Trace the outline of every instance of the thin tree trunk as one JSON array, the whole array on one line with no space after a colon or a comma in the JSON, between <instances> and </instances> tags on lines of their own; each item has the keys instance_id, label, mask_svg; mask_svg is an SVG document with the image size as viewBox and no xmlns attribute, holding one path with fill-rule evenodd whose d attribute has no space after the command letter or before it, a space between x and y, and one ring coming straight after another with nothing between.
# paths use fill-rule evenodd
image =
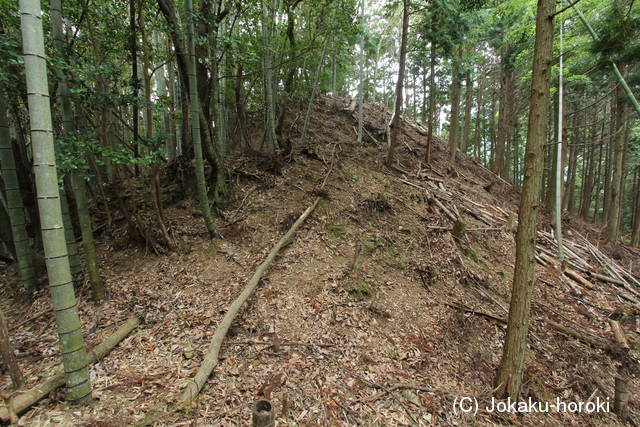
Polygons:
<instances>
[{"instance_id":1,"label":"thin tree trunk","mask_svg":"<svg viewBox=\"0 0 640 427\"><path fill-rule=\"evenodd\" d=\"M499 176L503 178L508 178L508 163L506 159L506 151L509 139L509 134L512 120L511 119L514 98L513 93L515 89L514 80L514 72L513 67L509 62L509 55L505 54L506 58L503 56L503 64L501 64L501 81L499 99L499 119L497 137L495 140L495 154L493 166L494 172Z\"/></svg>"},{"instance_id":2,"label":"thin tree trunk","mask_svg":"<svg viewBox=\"0 0 640 427\"><path fill-rule=\"evenodd\" d=\"M393 163L401 125L401 117L403 97L403 89L406 64L406 59L407 43L409 20L408 0L403 0L403 8L402 31L400 49L399 65L398 78L396 84L396 99L393 119L390 125L390 144L385 162L390 167Z\"/></svg>"},{"instance_id":3,"label":"thin tree trunk","mask_svg":"<svg viewBox=\"0 0 640 427\"><path fill-rule=\"evenodd\" d=\"M429 95L429 114L428 127L427 144L425 150L425 162L428 166L431 162L431 154L433 139L433 128L435 123L436 95L435 71L436 53L436 44L432 39L430 50L430 72Z\"/></svg>"},{"instance_id":4,"label":"thin tree trunk","mask_svg":"<svg viewBox=\"0 0 640 427\"><path fill-rule=\"evenodd\" d=\"M12 347L10 342L7 323L3 312L0 310L0 354L2 355L2 359L9 371L13 384L14 388L19 389L24 383L24 378L18 364Z\"/></svg>"},{"instance_id":5,"label":"thin tree trunk","mask_svg":"<svg viewBox=\"0 0 640 427\"><path fill-rule=\"evenodd\" d=\"M474 155L477 161L480 162L480 152L481 144L482 140L481 129L483 110L483 85L484 81L479 78L477 87L476 102L477 107L476 116L475 128L474 135Z\"/></svg>"},{"instance_id":6,"label":"thin tree trunk","mask_svg":"<svg viewBox=\"0 0 640 427\"><path fill-rule=\"evenodd\" d=\"M459 125L460 107L461 79L458 61L454 58L453 63L452 88L451 93L451 111L450 118L449 141L448 140L449 146L450 158L453 163L455 160L459 145L458 129ZM458 54L462 54L459 51Z\"/></svg>"},{"instance_id":7,"label":"thin tree trunk","mask_svg":"<svg viewBox=\"0 0 640 427\"><path fill-rule=\"evenodd\" d=\"M625 136L624 130L625 122L625 113L626 107L624 103L622 89L618 87L617 91L616 110L616 125L615 136L612 136L614 142L612 167L613 174L610 192L611 198L609 209L610 213L607 224L607 236L608 240L614 242L618 240L619 234L619 228L620 204L623 175Z\"/></svg>"},{"instance_id":8,"label":"thin tree trunk","mask_svg":"<svg viewBox=\"0 0 640 427\"><path fill-rule=\"evenodd\" d=\"M358 108L358 118L357 141L358 144L362 144L363 138L364 114L364 109L365 73L364 65L365 59L364 33L365 33L365 0L360 0L361 4L360 15L360 32L361 30L360 39L359 72Z\"/></svg>"},{"instance_id":9,"label":"thin tree trunk","mask_svg":"<svg viewBox=\"0 0 640 427\"><path fill-rule=\"evenodd\" d=\"M470 133L471 127L471 117L473 89L473 80L469 72L466 77L465 90L465 104L464 117L463 130L461 150L464 155L468 153Z\"/></svg>"},{"instance_id":10,"label":"thin tree trunk","mask_svg":"<svg viewBox=\"0 0 640 427\"><path fill-rule=\"evenodd\" d=\"M139 86L137 52L136 14L135 0L129 0L130 48L132 66L131 64L132 76L132 93L133 97L132 108L132 124L133 134L132 138L134 147L134 158L139 158L139 106L138 102ZM134 165L135 174L139 176L139 167L136 162Z\"/></svg>"},{"instance_id":11,"label":"thin tree trunk","mask_svg":"<svg viewBox=\"0 0 640 427\"><path fill-rule=\"evenodd\" d=\"M309 126L314 101L317 90L320 80L321 73L325 59L327 46L329 38L328 36L325 36L321 55L315 75L311 90L311 95L310 95L301 135L299 142L300 147L307 147L306 138Z\"/></svg>"},{"instance_id":12,"label":"thin tree trunk","mask_svg":"<svg viewBox=\"0 0 640 427\"><path fill-rule=\"evenodd\" d=\"M86 198L86 183L76 170L72 170L70 176L75 197L77 210L83 241L86 263L94 299L98 301L104 298L105 290L103 281L99 274L90 215ZM67 135L73 130L73 113L67 81L63 72L57 71L59 94L63 111L63 135ZM62 32L62 13L60 0L51 0L51 14L52 34L57 55L60 59L64 59L64 40ZM67 232L73 231L70 227ZM73 242L75 246L75 237Z\"/></svg>"},{"instance_id":13,"label":"thin tree trunk","mask_svg":"<svg viewBox=\"0 0 640 427\"><path fill-rule=\"evenodd\" d=\"M26 230L26 224L21 192L17 175L12 143L11 143L6 113L6 105L4 97L0 93L0 158L1 174L4 184L7 206L7 212L10 220L12 240L23 286L27 294L31 295L35 286L35 273L32 250Z\"/></svg>"},{"instance_id":14,"label":"thin tree trunk","mask_svg":"<svg viewBox=\"0 0 640 427\"><path fill-rule=\"evenodd\" d=\"M273 34L275 6L271 0L261 0L262 14L263 57L263 82L265 109L265 136L264 140L267 151L274 162L274 167L276 167L276 152L278 149L278 143L276 133L275 104L273 69L273 55L272 50L274 47L271 39Z\"/></svg>"},{"instance_id":15,"label":"thin tree trunk","mask_svg":"<svg viewBox=\"0 0 640 427\"><path fill-rule=\"evenodd\" d=\"M250 138L248 132L248 126L246 117L244 96L243 95L243 67L241 61L238 61L235 85L235 99L237 120L240 131L240 147L244 152L250 145Z\"/></svg>"},{"instance_id":16,"label":"thin tree trunk","mask_svg":"<svg viewBox=\"0 0 640 427\"><path fill-rule=\"evenodd\" d=\"M11 221L9 215L5 206L5 199L0 188L0 249L1 251L3 243L5 248L12 257L12 261L17 259L17 258L12 231ZM4 252L0 252L0 254L4 254Z\"/></svg>"},{"instance_id":17,"label":"thin tree trunk","mask_svg":"<svg viewBox=\"0 0 640 427\"><path fill-rule=\"evenodd\" d=\"M520 205L518 230L516 237L516 257L511 300L504 346L501 360L494 383L494 393L496 397L517 400L521 389L527 345L532 293L535 280L535 252L540 189L542 184L543 152L546 136L550 81L550 69L553 46L553 15L555 7L555 0L538 0L529 117L525 161L525 175Z\"/></svg>"},{"instance_id":18,"label":"thin tree trunk","mask_svg":"<svg viewBox=\"0 0 640 427\"><path fill-rule=\"evenodd\" d=\"M55 314L63 363L66 372L67 398L72 404L83 404L91 401L91 386L87 364L87 356L73 287L64 237L56 168L50 110L40 2L36 0L20 0L20 9L22 36L31 130L31 139L33 146L33 161L44 248L53 308Z\"/></svg>"},{"instance_id":19,"label":"thin tree trunk","mask_svg":"<svg viewBox=\"0 0 640 427\"><path fill-rule=\"evenodd\" d=\"M562 182L563 170L562 163L563 137L564 90L563 71L564 60L563 55L561 53L559 63L558 105L557 126L556 132L558 143L554 151L555 152L553 176L555 182L552 186L554 190L553 193L553 204L555 216L555 220L556 238L559 258L561 262L564 260L564 253L562 229L562 208L561 204L562 196ZM562 21L560 31L560 49L562 52L563 46L563 41L564 21Z\"/></svg>"},{"instance_id":20,"label":"thin tree trunk","mask_svg":"<svg viewBox=\"0 0 640 427\"><path fill-rule=\"evenodd\" d=\"M214 225L211 213L205 179L200 126L200 101L198 95L198 90L196 72L195 44L194 35L193 9L191 0L185 0L185 5L187 17L188 43L188 51L189 55L188 68L189 96L192 143L194 149L197 187L199 201L203 217L208 233L211 238L216 237L218 233Z\"/></svg>"},{"instance_id":21,"label":"thin tree trunk","mask_svg":"<svg viewBox=\"0 0 640 427\"><path fill-rule=\"evenodd\" d=\"M636 166L636 170L635 191L634 190L635 197L633 221L632 234L631 242L632 246L637 247L640 245L640 186L640 166Z\"/></svg>"}]
</instances>

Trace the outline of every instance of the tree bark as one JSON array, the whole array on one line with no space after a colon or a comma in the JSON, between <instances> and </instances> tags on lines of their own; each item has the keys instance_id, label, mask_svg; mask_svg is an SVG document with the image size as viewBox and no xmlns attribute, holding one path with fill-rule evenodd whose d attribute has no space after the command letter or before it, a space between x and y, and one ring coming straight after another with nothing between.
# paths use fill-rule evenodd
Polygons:
<instances>
[{"instance_id":1,"label":"tree bark","mask_svg":"<svg viewBox=\"0 0 640 427\"><path fill-rule=\"evenodd\" d=\"M546 138L550 80L550 68L553 45L553 15L555 8L555 0L538 0L529 116L525 160L525 175L520 205L518 230L516 237L516 258L510 307L503 353L494 384L496 397L517 399L521 389L530 317L531 300L534 283L535 263L535 252L540 189L542 183L543 149Z\"/></svg>"}]
</instances>

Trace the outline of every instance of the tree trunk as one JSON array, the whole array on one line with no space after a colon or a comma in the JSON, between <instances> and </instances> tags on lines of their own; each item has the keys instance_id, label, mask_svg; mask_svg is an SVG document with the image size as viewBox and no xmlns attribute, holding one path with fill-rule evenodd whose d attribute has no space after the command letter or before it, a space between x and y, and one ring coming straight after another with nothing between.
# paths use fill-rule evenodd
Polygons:
<instances>
[{"instance_id":1,"label":"tree trunk","mask_svg":"<svg viewBox=\"0 0 640 427\"><path fill-rule=\"evenodd\" d=\"M613 162L617 123L617 107L618 103L616 102L617 92L618 91L614 90L611 97L610 106L609 135L607 140L606 153L606 164L604 178L604 197L602 221L603 224L608 223L610 215L611 201L612 191L611 191L613 175Z\"/></svg>"},{"instance_id":2,"label":"tree trunk","mask_svg":"<svg viewBox=\"0 0 640 427\"><path fill-rule=\"evenodd\" d=\"M625 131L624 133L626 106L623 97L622 89L619 86L616 91L617 96L616 101L616 118L615 135L611 137L614 143L613 150L613 158L612 165L613 173L610 190L611 198L609 209L609 213L607 224L607 237L609 241L614 242L618 240L619 234L619 228L620 204L623 175L624 161Z\"/></svg>"},{"instance_id":3,"label":"tree trunk","mask_svg":"<svg viewBox=\"0 0 640 427\"><path fill-rule=\"evenodd\" d=\"M462 142L461 149L462 153L466 155L468 151L470 134L471 124L471 118L473 87L473 81L470 73L468 73L466 77L465 90L465 103L464 118L463 129Z\"/></svg>"},{"instance_id":4,"label":"tree trunk","mask_svg":"<svg viewBox=\"0 0 640 427\"><path fill-rule=\"evenodd\" d=\"M196 72L195 41L194 36L193 9L191 0L185 0L185 5L187 18L188 48L189 60L187 65L188 71L190 116L192 140L195 158L197 189L199 201L203 217L208 233L211 238L216 237L218 233L214 225L210 208L205 179L201 136L200 129L200 101L198 95L198 90Z\"/></svg>"},{"instance_id":5,"label":"tree trunk","mask_svg":"<svg viewBox=\"0 0 640 427\"><path fill-rule=\"evenodd\" d=\"M33 147L33 161L44 248L53 308L55 314L63 363L66 372L67 398L72 404L84 404L91 400L91 386L87 364L87 359L72 281L68 257L65 244L55 159L48 88L40 0L20 0L21 24L31 132L31 139Z\"/></svg>"},{"instance_id":6,"label":"tree trunk","mask_svg":"<svg viewBox=\"0 0 640 427\"><path fill-rule=\"evenodd\" d=\"M501 82L499 100L499 113L498 134L495 143L496 146L494 164L493 168L495 173L502 178L508 179L508 172L509 166L506 157L506 151L509 139L512 121L511 117L513 108L515 86L514 79L514 69L510 62L509 55L507 52L503 58L503 62L501 65Z\"/></svg>"},{"instance_id":7,"label":"tree trunk","mask_svg":"<svg viewBox=\"0 0 640 427\"><path fill-rule=\"evenodd\" d=\"M130 45L132 78L132 94L133 98L132 107L132 125L133 133L132 140L134 148L134 157L135 159L139 158L139 108L138 99L140 83L138 76L137 48L136 17L136 13L135 0L129 0ZM135 174L139 176L139 167L136 162L134 165Z\"/></svg>"},{"instance_id":8,"label":"tree trunk","mask_svg":"<svg viewBox=\"0 0 640 427\"><path fill-rule=\"evenodd\" d=\"M12 347L10 342L7 323L3 312L0 310L0 354L2 355L2 359L9 371L13 384L14 388L19 389L24 383L24 378L18 364Z\"/></svg>"},{"instance_id":9,"label":"tree trunk","mask_svg":"<svg viewBox=\"0 0 640 427\"><path fill-rule=\"evenodd\" d=\"M482 130L481 123L482 125L483 103L483 81L480 76L479 78L477 87L476 102L477 107L476 112L476 118L474 136L474 155L477 161L480 162L480 151L482 139L481 130Z\"/></svg>"},{"instance_id":10,"label":"tree trunk","mask_svg":"<svg viewBox=\"0 0 640 427\"><path fill-rule=\"evenodd\" d=\"M450 117L449 142L449 149L451 162L455 162L457 152L459 145L458 129L459 125L460 106L461 79L458 60L454 59L453 64L451 96L451 112ZM461 55L460 49L457 55Z\"/></svg>"},{"instance_id":11,"label":"tree trunk","mask_svg":"<svg viewBox=\"0 0 640 427\"><path fill-rule=\"evenodd\" d=\"M403 89L406 64L407 41L409 21L408 0L403 0L403 8L402 31L400 49L399 65L398 78L396 84L396 97L393 120L390 125L390 144L385 162L389 167L393 164L395 152L401 127L401 118L403 98Z\"/></svg>"},{"instance_id":12,"label":"tree trunk","mask_svg":"<svg viewBox=\"0 0 640 427\"><path fill-rule=\"evenodd\" d=\"M86 196L85 181L76 170L72 170L70 174L83 241L86 263L94 299L101 300L105 295L104 283L100 276L97 266L97 261L90 215L87 204ZM73 114L69 90L66 77L62 71L57 72L59 94L63 111L63 135L69 135L73 129ZM62 12L60 0L51 0L51 17L52 33L55 47L58 58L64 60L64 40L62 32ZM73 239L72 245L75 245L75 238L71 232ZM70 227L66 229L68 233L72 231Z\"/></svg>"},{"instance_id":13,"label":"tree trunk","mask_svg":"<svg viewBox=\"0 0 640 427\"><path fill-rule=\"evenodd\" d=\"M166 73L167 81L166 88L169 102L168 106L169 112L165 106L164 112L167 136L167 158L168 162L174 161L178 153L177 141L178 141L176 125L176 120L174 116L176 101L176 85L173 61L169 61L163 68L168 72ZM167 38L167 49L169 46Z\"/></svg>"},{"instance_id":14,"label":"tree trunk","mask_svg":"<svg viewBox=\"0 0 640 427\"><path fill-rule=\"evenodd\" d=\"M235 85L235 95L236 111L238 126L240 129L240 147L244 152L250 145L250 138L248 132L248 126L246 117L244 96L243 95L243 67L241 61L238 61Z\"/></svg>"},{"instance_id":15,"label":"tree trunk","mask_svg":"<svg viewBox=\"0 0 640 427\"><path fill-rule=\"evenodd\" d=\"M7 207L7 212L10 220L12 240L20 272L22 283L27 294L31 295L35 286L35 273L32 250L26 230L26 224L21 192L16 171L16 167L6 114L6 104L4 98L0 92L0 158L1 174L4 185Z\"/></svg>"},{"instance_id":16,"label":"tree trunk","mask_svg":"<svg viewBox=\"0 0 640 427\"><path fill-rule=\"evenodd\" d=\"M550 68L553 45L553 15L555 8L555 0L538 0L533 66L525 161L525 175L520 205L518 230L516 237L516 258L510 307L503 353L494 384L496 397L517 399L521 389L526 351L535 268L535 252L540 189L542 184L543 150L546 138L550 80Z\"/></svg>"},{"instance_id":17,"label":"tree trunk","mask_svg":"<svg viewBox=\"0 0 640 427\"><path fill-rule=\"evenodd\" d=\"M636 182L634 194L635 194L634 213L633 218L632 235L631 242L632 246L637 247L640 245L640 186L640 166L636 166Z\"/></svg>"},{"instance_id":18,"label":"tree trunk","mask_svg":"<svg viewBox=\"0 0 640 427\"><path fill-rule=\"evenodd\" d=\"M491 99L490 104L491 106L489 118L489 135L490 153L487 159L487 149L485 145L484 149L484 162L487 167L495 171L496 145L497 138L496 131L496 107L498 103L496 99L499 95L493 88L491 91Z\"/></svg>"},{"instance_id":19,"label":"tree trunk","mask_svg":"<svg viewBox=\"0 0 640 427\"><path fill-rule=\"evenodd\" d=\"M276 153L278 149L278 143L276 133L276 123L275 114L276 104L274 90L273 65L273 57L272 50L274 47L271 39L273 34L274 26L275 6L272 0L261 0L262 14L262 20L261 24L262 28L263 44L263 78L265 125L265 131L264 144L276 167Z\"/></svg>"},{"instance_id":20,"label":"tree trunk","mask_svg":"<svg viewBox=\"0 0 640 427\"><path fill-rule=\"evenodd\" d=\"M433 128L435 123L436 95L435 69L436 55L436 44L432 39L430 50L430 66L429 89L429 112L428 129L427 142L425 150L425 162L428 166L431 162L431 154L433 138Z\"/></svg>"},{"instance_id":21,"label":"tree trunk","mask_svg":"<svg viewBox=\"0 0 640 427\"><path fill-rule=\"evenodd\" d=\"M360 44L359 67L359 79L358 102L358 118L357 141L358 144L362 144L363 138L364 114L364 107L365 75L365 47L364 43L365 39L365 0L360 0L361 4L360 17ZM403 61L402 56L402 45L401 48L401 61ZM404 25L403 30L404 32Z\"/></svg>"},{"instance_id":22,"label":"tree trunk","mask_svg":"<svg viewBox=\"0 0 640 427\"><path fill-rule=\"evenodd\" d=\"M311 89L311 92L308 103L299 144L302 147L307 147L306 137L308 130L310 122L313 105L317 90L320 82L320 78L326 54L326 51L329 37L325 35L325 39L323 43L322 51Z\"/></svg>"},{"instance_id":23,"label":"tree trunk","mask_svg":"<svg viewBox=\"0 0 640 427\"><path fill-rule=\"evenodd\" d=\"M0 188L0 255L5 255L5 253L2 249L4 243L4 247L12 258L13 259L4 261L11 262L17 259L12 232L11 221L5 205L5 198Z\"/></svg>"}]
</instances>

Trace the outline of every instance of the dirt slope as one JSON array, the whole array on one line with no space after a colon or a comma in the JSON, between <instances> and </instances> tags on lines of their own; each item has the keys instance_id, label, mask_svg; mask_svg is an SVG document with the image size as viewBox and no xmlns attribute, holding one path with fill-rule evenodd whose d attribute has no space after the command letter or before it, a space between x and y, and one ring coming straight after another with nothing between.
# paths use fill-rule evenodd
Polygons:
<instances>
[{"instance_id":1,"label":"dirt slope","mask_svg":"<svg viewBox=\"0 0 640 427\"><path fill-rule=\"evenodd\" d=\"M159 402L169 402L196 371L219 319L270 249L311 201L333 158L337 159L326 188L328 195L282 255L234 325L223 347L221 362L192 410L163 420L172 424L249 425L253 399L267 394L275 405L280 425L408 425L488 423L601 425L617 423L614 414L591 415L559 413L519 415L478 413L477 417L453 414L453 399L467 395L489 404L493 377L500 356L515 252L512 227L518 192L466 157L451 166L443 141L435 145L433 170L421 166L423 136L405 123L397 171L382 166L384 149L367 137L363 146L355 146L354 117L340 110L349 103L344 99L321 97L315 105L309 136L316 157L297 153L279 177L263 172L249 159L235 159L233 167L241 174L235 189L235 201L225 213L224 240L209 241L194 202L183 201L167 207L167 215L182 249L167 256L153 256L143 249L111 247L107 234L99 239L100 264L109 288L109 300L94 308L85 289L79 306L89 343L95 343L134 312L145 318L142 328L91 369L97 402L69 412L57 393L23 416L22 423L36 426L59 422L99 425L133 424ZM592 289L560 278L553 267L539 265L524 396L539 400L585 400L594 392L601 398L612 393L616 363L610 352L584 344L547 326L546 318L611 340L607 318L618 318L632 341L637 341L637 309L610 284L591 280ZM17 329L12 335L30 385L41 381L58 361L52 315L48 314ZM12 325L48 307L48 296L45 288L31 307L3 298ZM377 140L388 116L384 109L367 106L367 128ZM284 129L293 143L299 137L305 106L293 107ZM469 231L458 241L445 229L453 224L432 197L454 215L461 215ZM599 233L573 219L571 235L583 234L594 243ZM626 247L605 248L616 253L619 263L637 262L637 255ZM15 281L14 267L0 269L5 296ZM637 400L631 396L632 416L640 416Z\"/></svg>"}]
</instances>

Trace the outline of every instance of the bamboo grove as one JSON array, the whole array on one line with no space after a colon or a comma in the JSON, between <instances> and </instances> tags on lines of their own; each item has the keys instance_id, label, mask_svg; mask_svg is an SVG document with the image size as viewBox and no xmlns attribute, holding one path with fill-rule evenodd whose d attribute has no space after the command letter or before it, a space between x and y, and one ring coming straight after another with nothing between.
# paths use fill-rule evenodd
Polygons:
<instances>
[{"instance_id":1,"label":"bamboo grove","mask_svg":"<svg viewBox=\"0 0 640 427\"><path fill-rule=\"evenodd\" d=\"M258 1L192 0L24 0L0 3L0 161L2 181L0 207L0 256L17 263L23 287L16 291L29 298L47 272L71 401L82 403L90 394L87 362L74 293L87 281L96 302L108 295L96 258L93 232L121 220L127 221L127 238L160 255L180 247L164 214L161 186L197 199L209 237L219 237L219 221L234 186L233 159L243 155L259 157L268 171L277 174L298 148L309 149L307 129L314 97L322 93L386 107L394 113L387 132L386 165L393 166L401 115L411 116L427 130L423 163L430 165L432 139L438 134L447 140L452 161L468 155L500 177L524 189L523 198L535 210L539 206L557 222L579 219L604 229L610 241L640 246L640 111L634 94L640 93L640 4L631 0L582 0L573 5L543 1L417 0L412 1L346 0L264 0ZM288 104L294 100L305 104L303 133L296 141L282 137ZM527 141L538 137L542 156L527 166ZM546 56L535 52L535 39L550 49ZM148 210L133 201L132 193L143 194ZM363 140L363 107L355 139ZM506 395L520 390L516 382L504 385ZM511 347L518 354L504 357L524 358L523 348ZM544 5L543 27L535 17ZM550 95L534 97L531 88ZM528 323L528 312L522 312L521 322ZM534 59L549 65L537 68Z\"/></svg>"}]
</instances>

